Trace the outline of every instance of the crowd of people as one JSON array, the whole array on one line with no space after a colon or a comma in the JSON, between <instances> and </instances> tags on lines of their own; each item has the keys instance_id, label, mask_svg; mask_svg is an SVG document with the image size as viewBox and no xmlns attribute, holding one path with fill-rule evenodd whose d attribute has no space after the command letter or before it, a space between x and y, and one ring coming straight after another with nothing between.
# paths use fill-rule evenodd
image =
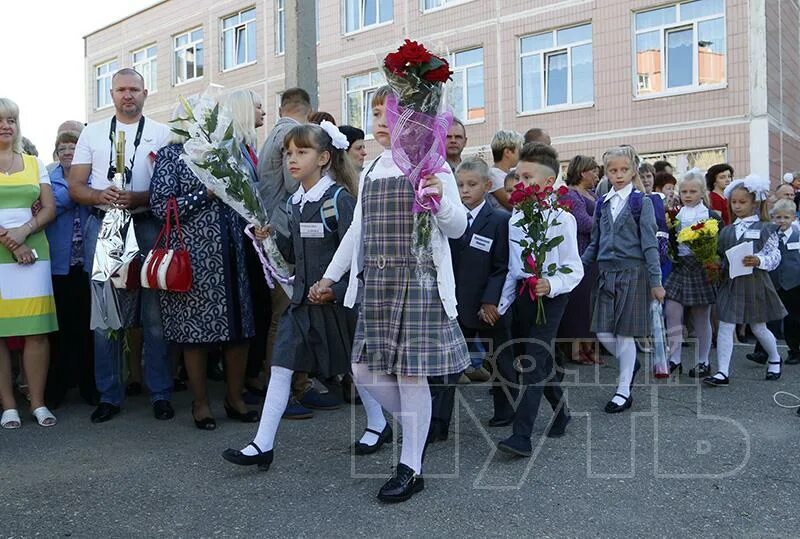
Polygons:
<instances>
[{"instance_id":1,"label":"crowd of people","mask_svg":"<svg viewBox=\"0 0 800 539\"><path fill-rule=\"evenodd\" d=\"M270 225L254 229L256 239L272 238L295 272L292 293L267 285L255 243L245 235L246 221L201 182L182 158L186 134L178 106L171 128L142 115L147 93L140 74L126 67L112 77L113 116L91 124L69 121L59 126L51 165L24 151L17 104L0 98L0 398L3 429L22 427L20 395L24 395L39 426L54 427L56 411L72 387L93 407L92 423L107 422L119 414L126 397L148 390L155 419L173 419L172 392L188 388L192 394L192 420L201 431L217 428L206 380L225 378L224 411L230 419L258 425L250 445L222 453L227 462L269 469L280 419L305 419L348 402L363 405L367 425L352 450L357 455L374 453L396 438L385 412L394 417L402 429L402 450L396 472L378 492L382 502L404 501L424 488L423 464L426 445L447 440L458 383L489 382L494 399L490 427L512 426L512 432L497 447L510 455L530 457L532 431L543 395L553 410L545 435L563 436L572 416L559 383L565 362L601 365L605 348L619 365L618 384L604 411L617 414L631 408L641 350L653 333L652 302L663 304L670 376L682 375L682 343L688 333L697 341L696 362L687 373L710 386L728 386L733 342L751 332L759 342L748 359L766 365L766 380L778 380L784 360L778 352L776 335L783 335L789 348L785 363L800 363L800 174L787 174L772 193L769 180L751 175L738 180L726 162L676 175L670 162L644 163L631 145L611 148L600 159L577 154L562 173L559 157L544 130L498 131L490 142L491 158L461 157L468 141L465 125L456 119L447 134L446 157L450 170L425 177L425 189L441 199L430 230L431 257L420 260L414 250L415 190L395 162L386 116L387 86L372 95L372 136L384 151L369 157L362 129L337 125L331 114L313 110L307 91L291 87L281 95L280 117L257 150L257 132L264 120L261 97L247 89L219 96L245 160L244 172L264 203ZM186 293L143 288L117 290L126 332L89 331L92 306L90 283L100 222L111 208L129 209L140 251L152 250L171 208L177 208L184 244L191 257L193 282ZM542 261L525 258L526 236L515 192L527 189L560 197L543 240L552 245ZM710 220L718 222L720 263L718 281L687 245L676 242L677 233ZM113 184L118 133L126 133L124 188ZM725 252L746 242L753 248L740 260L729 260Z\"/></svg>"}]
</instances>

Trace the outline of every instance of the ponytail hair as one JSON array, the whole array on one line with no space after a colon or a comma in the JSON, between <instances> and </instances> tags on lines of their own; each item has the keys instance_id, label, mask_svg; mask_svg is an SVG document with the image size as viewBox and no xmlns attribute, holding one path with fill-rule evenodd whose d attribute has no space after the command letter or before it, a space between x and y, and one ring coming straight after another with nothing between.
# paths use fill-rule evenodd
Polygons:
<instances>
[{"instance_id":1,"label":"ponytail hair","mask_svg":"<svg viewBox=\"0 0 800 539\"><path fill-rule=\"evenodd\" d=\"M351 161L346 154L346 150L336 148L330 135L321 127L315 124L303 124L292 128L285 137L283 145L286 150L291 142L298 148L310 148L320 152L328 152L330 156L329 163L323 168L323 173L330 175L333 180L347 189L350 194L357 198L357 180L358 174Z\"/></svg>"}]
</instances>

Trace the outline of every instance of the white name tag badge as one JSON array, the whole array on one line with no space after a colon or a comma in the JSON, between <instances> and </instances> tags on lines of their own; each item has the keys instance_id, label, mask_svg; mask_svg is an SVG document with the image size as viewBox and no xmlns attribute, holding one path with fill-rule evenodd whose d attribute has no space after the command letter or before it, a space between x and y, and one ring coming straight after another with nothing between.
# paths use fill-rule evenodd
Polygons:
<instances>
[{"instance_id":1,"label":"white name tag badge","mask_svg":"<svg viewBox=\"0 0 800 539\"><path fill-rule=\"evenodd\" d=\"M747 239L760 239L761 235L761 231L757 229L753 230L754 229L749 229L745 231L744 238Z\"/></svg>"},{"instance_id":2,"label":"white name tag badge","mask_svg":"<svg viewBox=\"0 0 800 539\"><path fill-rule=\"evenodd\" d=\"M787 251L788 250L800 250L800 241L798 242L791 242L786 244Z\"/></svg>"},{"instance_id":3,"label":"white name tag badge","mask_svg":"<svg viewBox=\"0 0 800 539\"><path fill-rule=\"evenodd\" d=\"M301 238L324 238L324 229L322 223L300 223L300 232Z\"/></svg>"},{"instance_id":4,"label":"white name tag badge","mask_svg":"<svg viewBox=\"0 0 800 539\"><path fill-rule=\"evenodd\" d=\"M478 249L485 252L490 252L491 247L493 243L492 239L477 234L473 234L470 244L470 248L471 247Z\"/></svg>"}]
</instances>

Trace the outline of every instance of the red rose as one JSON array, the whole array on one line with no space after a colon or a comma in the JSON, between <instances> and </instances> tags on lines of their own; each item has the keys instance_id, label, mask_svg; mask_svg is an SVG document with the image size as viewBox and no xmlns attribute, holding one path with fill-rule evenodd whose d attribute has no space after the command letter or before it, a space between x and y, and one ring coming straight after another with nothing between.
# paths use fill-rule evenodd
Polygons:
<instances>
[{"instance_id":1,"label":"red rose","mask_svg":"<svg viewBox=\"0 0 800 539\"><path fill-rule=\"evenodd\" d=\"M691 228L693 231L697 231L703 229L705 225L705 223L703 222L699 222L691 227Z\"/></svg>"},{"instance_id":2,"label":"red rose","mask_svg":"<svg viewBox=\"0 0 800 539\"><path fill-rule=\"evenodd\" d=\"M398 50L398 51L406 63L415 64L421 64L429 62L432 57L431 53L422 45L417 42L406 39L403 45Z\"/></svg>"},{"instance_id":3,"label":"red rose","mask_svg":"<svg viewBox=\"0 0 800 539\"><path fill-rule=\"evenodd\" d=\"M548 186L544 188L544 193L545 195L549 195L553 193L553 189L552 186Z\"/></svg>"},{"instance_id":4,"label":"red rose","mask_svg":"<svg viewBox=\"0 0 800 539\"><path fill-rule=\"evenodd\" d=\"M563 197L567 195L569 191L568 187L561 185L563 186L560 186L557 192L557 193L559 197Z\"/></svg>"},{"instance_id":5,"label":"red rose","mask_svg":"<svg viewBox=\"0 0 800 539\"><path fill-rule=\"evenodd\" d=\"M533 184L533 192L536 193L540 192L541 188L538 184Z\"/></svg>"},{"instance_id":6,"label":"red rose","mask_svg":"<svg viewBox=\"0 0 800 539\"><path fill-rule=\"evenodd\" d=\"M424 79L430 82L439 82L444 83L448 81L451 77L453 71L450 71L449 66L445 63L439 67L428 71L423 75Z\"/></svg>"},{"instance_id":7,"label":"red rose","mask_svg":"<svg viewBox=\"0 0 800 539\"><path fill-rule=\"evenodd\" d=\"M520 183L516 185L514 190L509 198L509 202L514 206L515 206L522 202L525 198L524 185Z\"/></svg>"},{"instance_id":8,"label":"red rose","mask_svg":"<svg viewBox=\"0 0 800 539\"><path fill-rule=\"evenodd\" d=\"M384 62L385 67L392 73L398 75L402 75L406 66L406 62L402 55L398 52L394 52L387 55Z\"/></svg>"}]
</instances>

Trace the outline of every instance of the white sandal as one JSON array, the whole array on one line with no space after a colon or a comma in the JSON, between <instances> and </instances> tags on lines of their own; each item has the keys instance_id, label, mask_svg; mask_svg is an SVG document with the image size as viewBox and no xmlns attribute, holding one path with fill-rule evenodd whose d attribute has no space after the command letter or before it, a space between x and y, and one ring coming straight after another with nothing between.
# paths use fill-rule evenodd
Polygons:
<instances>
[{"instance_id":1,"label":"white sandal","mask_svg":"<svg viewBox=\"0 0 800 539\"><path fill-rule=\"evenodd\" d=\"M0 418L0 426L4 429L17 429L21 427L21 420L18 411L15 409L8 409L3 412Z\"/></svg>"},{"instance_id":2,"label":"white sandal","mask_svg":"<svg viewBox=\"0 0 800 539\"><path fill-rule=\"evenodd\" d=\"M56 418L48 408L43 406L36 409L32 412L34 417L37 421L40 426L45 427L50 427L55 426L57 422Z\"/></svg>"}]
</instances>

